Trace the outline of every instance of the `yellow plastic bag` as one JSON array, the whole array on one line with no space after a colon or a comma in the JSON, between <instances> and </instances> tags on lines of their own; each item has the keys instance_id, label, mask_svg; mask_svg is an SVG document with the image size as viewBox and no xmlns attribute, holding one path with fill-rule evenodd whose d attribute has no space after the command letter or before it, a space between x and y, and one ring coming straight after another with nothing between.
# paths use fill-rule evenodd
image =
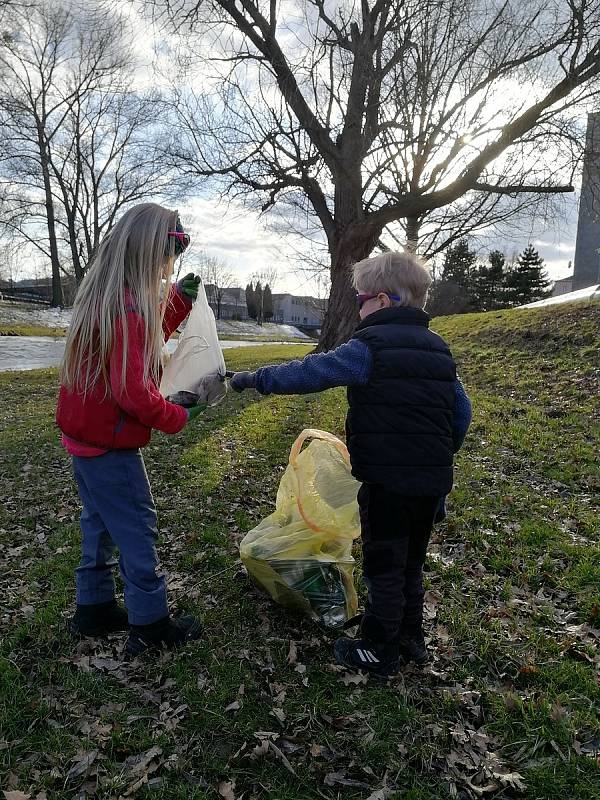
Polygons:
<instances>
[{"instance_id":1,"label":"yellow plastic bag","mask_svg":"<svg viewBox=\"0 0 600 800\"><path fill-rule=\"evenodd\" d=\"M281 480L276 499L276 510L245 536L240 545L240 554L251 578L280 604L305 613L328 627L339 627L357 612L357 596L353 581L354 560L351 554L352 543L360 531L357 495L359 484L351 475L347 447L333 434L314 429L304 429L291 448L288 466ZM301 448L308 439L312 440L306 449Z\"/></svg>"}]
</instances>

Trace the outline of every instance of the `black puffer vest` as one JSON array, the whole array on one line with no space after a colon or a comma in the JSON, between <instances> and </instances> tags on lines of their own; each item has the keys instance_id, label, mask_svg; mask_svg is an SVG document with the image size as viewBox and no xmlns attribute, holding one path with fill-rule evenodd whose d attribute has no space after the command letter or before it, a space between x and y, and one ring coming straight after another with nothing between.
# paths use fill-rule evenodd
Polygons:
<instances>
[{"instance_id":1,"label":"black puffer vest","mask_svg":"<svg viewBox=\"0 0 600 800\"><path fill-rule=\"evenodd\" d=\"M428 329L429 316L419 308L391 307L373 313L360 323L353 337L367 343L373 356L373 369L368 385L348 388L349 409L346 422L346 437L351 459L353 475L362 482L378 483L405 495L444 495L451 490L453 479L453 446L452 433L456 370L449 348L441 337Z\"/></svg>"}]
</instances>

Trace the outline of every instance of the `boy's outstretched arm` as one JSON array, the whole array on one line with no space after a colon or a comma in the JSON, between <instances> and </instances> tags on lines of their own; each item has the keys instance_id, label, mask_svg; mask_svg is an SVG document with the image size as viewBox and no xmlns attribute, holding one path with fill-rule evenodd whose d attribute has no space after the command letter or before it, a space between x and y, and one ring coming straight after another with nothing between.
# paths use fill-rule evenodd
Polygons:
<instances>
[{"instance_id":1,"label":"boy's outstretched arm","mask_svg":"<svg viewBox=\"0 0 600 800\"><path fill-rule=\"evenodd\" d=\"M472 419L472 409L471 402L460 379L457 377L455 383L455 398L454 413L453 436L453 447L455 453L459 451L463 443Z\"/></svg>"},{"instance_id":2,"label":"boy's outstretched arm","mask_svg":"<svg viewBox=\"0 0 600 800\"><path fill-rule=\"evenodd\" d=\"M365 385L369 380L372 368L372 357L368 346L359 340L354 339L327 353L310 354L301 360L296 360L285 364L262 367L255 372L236 372L229 383L234 390L240 392L247 388L254 388L263 395L274 394L302 394L316 392L339 386L350 386Z\"/></svg>"}]
</instances>

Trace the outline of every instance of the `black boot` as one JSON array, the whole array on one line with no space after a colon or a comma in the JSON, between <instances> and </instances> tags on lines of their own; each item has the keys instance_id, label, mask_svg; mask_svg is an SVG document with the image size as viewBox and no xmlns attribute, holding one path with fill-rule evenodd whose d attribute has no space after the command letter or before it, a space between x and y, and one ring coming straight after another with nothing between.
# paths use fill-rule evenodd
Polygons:
<instances>
[{"instance_id":1,"label":"black boot","mask_svg":"<svg viewBox=\"0 0 600 800\"><path fill-rule=\"evenodd\" d=\"M388 679L397 673L400 665L398 647L394 644L377 644L365 639L353 639L344 637L338 639L334 644L334 652L337 663L350 669L359 669L382 679Z\"/></svg>"},{"instance_id":2,"label":"black boot","mask_svg":"<svg viewBox=\"0 0 600 800\"><path fill-rule=\"evenodd\" d=\"M74 636L83 636L94 637L127 630L129 626L127 611L114 599L106 602L82 605L78 604L74 615L69 624L69 631Z\"/></svg>"},{"instance_id":3,"label":"black boot","mask_svg":"<svg viewBox=\"0 0 600 800\"><path fill-rule=\"evenodd\" d=\"M130 625L130 633L125 646L125 651L128 656L134 657L150 650L165 648L171 650L200 638L203 631L200 621L189 615L174 618L167 616L148 625Z\"/></svg>"},{"instance_id":4,"label":"black boot","mask_svg":"<svg viewBox=\"0 0 600 800\"><path fill-rule=\"evenodd\" d=\"M398 640L399 654L401 661L406 664L412 662L419 666L426 664L429 660L429 654L424 639L423 633L408 635L401 635Z\"/></svg>"}]
</instances>

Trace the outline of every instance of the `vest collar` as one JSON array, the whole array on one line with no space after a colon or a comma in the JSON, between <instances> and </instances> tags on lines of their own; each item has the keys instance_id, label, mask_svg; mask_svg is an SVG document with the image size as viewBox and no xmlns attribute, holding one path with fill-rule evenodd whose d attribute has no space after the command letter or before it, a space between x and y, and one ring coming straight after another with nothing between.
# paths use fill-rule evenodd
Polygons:
<instances>
[{"instance_id":1,"label":"vest collar","mask_svg":"<svg viewBox=\"0 0 600 800\"><path fill-rule=\"evenodd\" d=\"M414 307L393 306L381 309L369 315L358 324L356 331L362 330L375 325L388 324L394 324L415 325L425 327L429 327L430 317L425 311Z\"/></svg>"}]
</instances>

